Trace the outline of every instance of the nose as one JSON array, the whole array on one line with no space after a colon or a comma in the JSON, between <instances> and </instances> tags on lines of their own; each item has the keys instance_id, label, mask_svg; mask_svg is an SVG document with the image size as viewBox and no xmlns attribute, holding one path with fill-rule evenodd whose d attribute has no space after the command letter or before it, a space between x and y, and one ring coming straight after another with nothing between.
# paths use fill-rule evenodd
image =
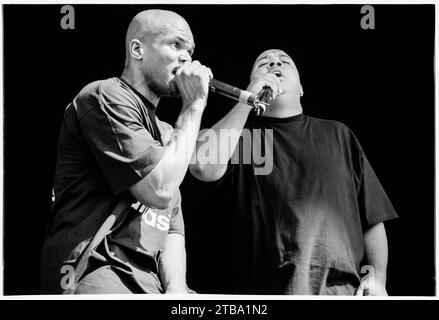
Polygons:
<instances>
[{"instance_id":1,"label":"nose","mask_svg":"<svg viewBox=\"0 0 439 320\"><path fill-rule=\"evenodd\" d=\"M183 53L179 56L178 61L181 63L183 63L187 61L191 62L192 60L192 58L188 52L184 52L186 53Z\"/></svg>"},{"instance_id":2,"label":"nose","mask_svg":"<svg viewBox=\"0 0 439 320\"><path fill-rule=\"evenodd\" d=\"M282 66L282 62L279 60L275 61L271 61L269 64L269 66L270 68L275 66L276 64L279 68L280 67Z\"/></svg>"}]
</instances>

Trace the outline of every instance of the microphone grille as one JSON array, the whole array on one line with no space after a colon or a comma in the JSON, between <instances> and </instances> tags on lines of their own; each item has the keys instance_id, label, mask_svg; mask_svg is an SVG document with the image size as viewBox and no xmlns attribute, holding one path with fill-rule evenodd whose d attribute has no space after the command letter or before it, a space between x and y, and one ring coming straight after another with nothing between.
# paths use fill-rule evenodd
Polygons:
<instances>
[{"instance_id":1,"label":"microphone grille","mask_svg":"<svg viewBox=\"0 0 439 320\"><path fill-rule=\"evenodd\" d=\"M272 98L273 92L271 88L265 85L258 95L258 100L268 103Z\"/></svg>"}]
</instances>

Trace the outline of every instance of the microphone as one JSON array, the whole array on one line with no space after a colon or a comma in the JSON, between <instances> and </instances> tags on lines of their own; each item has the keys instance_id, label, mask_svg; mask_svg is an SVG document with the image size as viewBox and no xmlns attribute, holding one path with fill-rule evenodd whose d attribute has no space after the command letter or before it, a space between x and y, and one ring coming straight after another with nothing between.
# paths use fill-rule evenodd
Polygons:
<instances>
[{"instance_id":1,"label":"microphone","mask_svg":"<svg viewBox=\"0 0 439 320\"><path fill-rule=\"evenodd\" d=\"M249 105L253 107L257 115L260 115L264 113L266 108L269 104L268 94L272 96L272 92L270 88L264 87L260 94L256 95L248 91L242 90L236 87L234 87L223 82L213 79L211 79L209 83L209 87L211 91L238 101ZM266 88L268 88L270 92L269 93L266 92ZM265 98L267 100L261 100Z\"/></svg>"},{"instance_id":2,"label":"microphone","mask_svg":"<svg viewBox=\"0 0 439 320\"><path fill-rule=\"evenodd\" d=\"M273 92L271 88L267 86L265 86L258 95L258 99L263 102L265 102L268 104L269 104L273 97Z\"/></svg>"}]
</instances>

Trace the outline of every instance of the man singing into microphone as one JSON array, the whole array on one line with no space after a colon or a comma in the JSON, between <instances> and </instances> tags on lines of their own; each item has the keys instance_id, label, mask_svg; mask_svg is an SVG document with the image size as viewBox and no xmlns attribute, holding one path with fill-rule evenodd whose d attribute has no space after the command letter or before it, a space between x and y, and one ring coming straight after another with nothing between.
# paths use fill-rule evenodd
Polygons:
<instances>
[{"instance_id":1,"label":"man singing into microphone","mask_svg":"<svg viewBox=\"0 0 439 320\"><path fill-rule=\"evenodd\" d=\"M42 293L106 294L104 293L186 293L186 263L183 221L179 187L187 171L189 160L187 155L193 152L208 94L208 84L212 74L210 69L191 59L194 45L193 35L186 21L176 13L160 10L147 10L136 15L129 25L126 37L126 54L125 67L121 77L97 81L84 87L66 109L59 139L52 209L48 232L42 255ZM158 119L154 113L162 96L181 97L182 108L174 128ZM91 251L89 240L103 232L103 237ZM113 214L117 218L114 224L106 224Z\"/></svg>"},{"instance_id":2,"label":"man singing into microphone","mask_svg":"<svg viewBox=\"0 0 439 320\"><path fill-rule=\"evenodd\" d=\"M300 99L303 94L298 71L291 57L281 50L267 50L256 59L251 73L248 91L258 94L265 87L269 87L275 96L262 116L255 116L248 105L239 103L209 131L202 132L197 142L197 149L189 171L201 181L219 181L219 185L227 184L233 215L233 293L244 294L371 295L386 295L387 239L383 222L397 216L353 132L342 123L309 117L303 113ZM272 171L260 175L254 155L262 150L266 161L272 161ZM204 149L215 153L216 163L201 160ZM362 263L367 264L368 276L361 278ZM237 135L221 135L220 130L238 131ZM249 133L260 129L264 137L260 139ZM248 163L242 160L247 158L250 149L252 160ZM271 135L273 143L264 143ZM207 139L214 133L217 139ZM222 137L227 137L228 141L221 141Z\"/></svg>"}]
</instances>

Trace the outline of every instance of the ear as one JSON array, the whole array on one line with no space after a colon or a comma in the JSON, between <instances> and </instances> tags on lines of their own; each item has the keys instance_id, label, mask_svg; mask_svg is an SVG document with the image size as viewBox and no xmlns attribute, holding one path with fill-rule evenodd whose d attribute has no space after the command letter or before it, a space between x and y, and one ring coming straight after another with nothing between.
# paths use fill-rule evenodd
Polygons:
<instances>
[{"instance_id":1,"label":"ear","mask_svg":"<svg viewBox=\"0 0 439 320\"><path fill-rule=\"evenodd\" d=\"M304 93L302 85L300 84L299 90L300 96L301 98L304 94Z\"/></svg>"},{"instance_id":2,"label":"ear","mask_svg":"<svg viewBox=\"0 0 439 320\"><path fill-rule=\"evenodd\" d=\"M130 43L130 54L133 58L137 60L141 60L143 57L143 52L142 43L137 39L132 39Z\"/></svg>"}]
</instances>

